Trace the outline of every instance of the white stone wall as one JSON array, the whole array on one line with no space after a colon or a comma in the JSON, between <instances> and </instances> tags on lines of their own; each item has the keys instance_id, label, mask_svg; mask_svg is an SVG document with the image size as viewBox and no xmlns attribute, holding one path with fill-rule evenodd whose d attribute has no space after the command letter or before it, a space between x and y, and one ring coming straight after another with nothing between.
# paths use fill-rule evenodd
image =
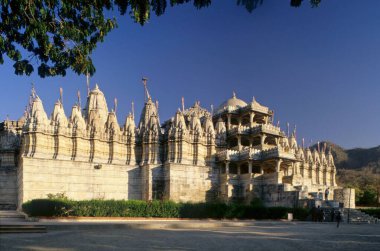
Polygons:
<instances>
[{"instance_id":1,"label":"white stone wall","mask_svg":"<svg viewBox=\"0 0 380 251\"><path fill-rule=\"evenodd\" d=\"M4 209L11 209L17 206L17 175L16 168L14 167L0 167L0 207Z\"/></svg>"},{"instance_id":2,"label":"white stone wall","mask_svg":"<svg viewBox=\"0 0 380 251\"><path fill-rule=\"evenodd\" d=\"M68 198L76 200L103 199L113 199L117 200L128 199L141 199L141 183L140 168L137 166L131 166L111 164L102 164L100 169L96 168L96 163L62 160L53 160L22 157L22 168L20 168L19 181L19 188L22 192L19 193L19 200L21 203L38 198L46 198L48 194L64 193Z\"/></svg>"},{"instance_id":3,"label":"white stone wall","mask_svg":"<svg viewBox=\"0 0 380 251\"><path fill-rule=\"evenodd\" d=\"M344 188L340 189L334 189L334 200L339 202L342 203L343 203L344 208L355 208L355 189L349 188Z\"/></svg>"},{"instance_id":4,"label":"white stone wall","mask_svg":"<svg viewBox=\"0 0 380 251\"><path fill-rule=\"evenodd\" d=\"M212 167L206 166L197 166L178 164L169 163L165 165L165 186L166 190L165 194L165 198L178 202L185 202L189 201L194 202L203 202L207 200L213 199L215 193L214 189L218 189L218 184L219 182L217 174L213 171Z\"/></svg>"}]
</instances>

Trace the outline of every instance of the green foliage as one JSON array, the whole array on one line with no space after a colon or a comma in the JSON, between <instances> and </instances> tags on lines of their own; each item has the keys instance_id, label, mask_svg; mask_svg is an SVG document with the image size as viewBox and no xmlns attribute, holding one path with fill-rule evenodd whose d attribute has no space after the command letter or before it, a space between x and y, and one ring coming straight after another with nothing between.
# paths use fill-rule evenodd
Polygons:
<instances>
[{"instance_id":1,"label":"green foliage","mask_svg":"<svg viewBox=\"0 0 380 251\"><path fill-rule=\"evenodd\" d=\"M212 218L219 219L224 218L228 209L228 205L223 203L194 203L196 204L189 203L181 203L183 204L178 204L180 205L180 209L179 214L181 218Z\"/></svg>"},{"instance_id":2,"label":"green foliage","mask_svg":"<svg viewBox=\"0 0 380 251\"><path fill-rule=\"evenodd\" d=\"M50 216L48 217L57 216L66 216L70 215L71 210L72 206L73 206L71 202L66 200L52 199L37 199L24 203L22 207L24 212L30 216Z\"/></svg>"},{"instance_id":3,"label":"green foliage","mask_svg":"<svg viewBox=\"0 0 380 251\"><path fill-rule=\"evenodd\" d=\"M362 192L358 198L357 204L359 205L366 206L376 206L377 202L377 191L373 189L367 189Z\"/></svg>"},{"instance_id":4,"label":"green foliage","mask_svg":"<svg viewBox=\"0 0 380 251\"><path fill-rule=\"evenodd\" d=\"M48 199L53 199L64 200L68 200L68 198L64 192L62 193L50 194L52 193L47 194Z\"/></svg>"},{"instance_id":5,"label":"green foliage","mask_svg":"<svg viewBox=\"0 0 380 251\"><path fill-rule=\"evenodd\" d=\"M309 215L309 209L303 208L294 208L290 211L293 213L293 218L296 219L300 220L305 221Z\"/></svg>"},{"instance_id":6,"label":"green foliage","mask_svg":"<svg viewBox=\"0 0 380 251\"><path fill-rule=\"evenodd\" d=\"M23 208L24 212L31 216L76 216L99 217L149 217L172 218L207 218L220 219L225 218L230 219L234 218L241 219L283 219L287 217L287 213L293 213L295 219L305 220L307 216L307 209L296 209L281 207L273 207L267 208L260 205L249 205L230 203L232 204L218 203L176 203L169 201L150 201L150 202L135 200L130 200L126 201L122 200L100 200L78 201L73 201L65 199L54 199L39 199L30 201L23 204Z\"/></svg>"},{"instance_id":7,"label":"green foliage","mask_svg":"<svg viewBox=\"0 0 380 251\"><path fill-rule=\"evenodd\" d=\"M211 5L211 0L100 0L94 1L88 0L1 0L0 4L0 64L4 64L4 54L14 62L15 75L30 75L37 68L39 76L43 77L60 75L65 76L68 68L79 74L94 74L95 69L90 56L98 43L103 42L107 34L118 26L115 18L108 16L114 9L118 10L120 15L128 15L137 23L143 25L149 20L152 12L159 16L165 13L169 1L171 6L192 2L197 9ZM263 0L237 0L237 5L242 5L250 12L263 3ZM314 2L321 2L313 0L310 5L315 6ZM298 0L297 7L301 4L302 0Z\"/></svg>"}]
</instances>

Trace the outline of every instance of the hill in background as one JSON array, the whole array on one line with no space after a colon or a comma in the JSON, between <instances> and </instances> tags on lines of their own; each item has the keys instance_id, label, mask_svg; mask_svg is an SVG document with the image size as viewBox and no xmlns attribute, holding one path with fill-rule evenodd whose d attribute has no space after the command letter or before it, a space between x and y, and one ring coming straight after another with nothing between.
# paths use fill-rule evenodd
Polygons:
<instances>
[{"instance_id":1,"label":"hill in background","mask_svg":"<svg viewBox=\"0 0 380 251\"><path fill-rule=\"evenodd\" d=\"M337 169L337 182L339 186L346 187L352 187L356 189L356 195L357 203L363 205L375 205L380 203L379 199L380 189L380 145L372 148L363 148L345 149L340 146L330 142L320 142L320 149L326 143L327 149L331 147L331 149ZM318 145L314 145L310 148L316 149Z\"/></svg>"}]
</instances>

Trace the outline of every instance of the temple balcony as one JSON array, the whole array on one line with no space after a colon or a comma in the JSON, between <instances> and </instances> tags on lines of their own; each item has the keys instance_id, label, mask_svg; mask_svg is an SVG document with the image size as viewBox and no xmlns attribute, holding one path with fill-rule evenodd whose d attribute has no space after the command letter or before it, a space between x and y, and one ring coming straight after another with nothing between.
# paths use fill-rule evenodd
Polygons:
<instances>
[{"instance_id":1,"label":"temple balcony","mask_svg":"<svg viewBox=\"0 0 380 251\"><path fill-rule=\"evenodd\" d=\"M268 159L279 158L283 159L296 160L295 152L292 150L285 151L284 149L277 147L275 147L270 149L264 150L262 152L262 159Z\"/></svg>"},{"instance_id":2,"label":"temple balcony","mask_svg":"<svg viewBox=\"0 0 380 251\"><path fill-rule=\"evenodd\" d=\"M226 149L228 150L224 150L218 153L217 154L216 156L219 161L227 161L231 160L234 161L238 161L239 159L239 151L237 150L232 150Z\"/></svg>"},{"instance_id":3,"label":"temple balcony","mask_svg":"<svg viewBox=\"0 0 380 251\"><path fill-rule=\"evenodd\" d=\"M269 134L278 136L282 136L281 130L280 127L270 124L258 124L253 127L247 126L240 125L242 126L232 126L228 131L228 137L233 137L239 135L252 135Z\"/></svg>"}]
</instances>

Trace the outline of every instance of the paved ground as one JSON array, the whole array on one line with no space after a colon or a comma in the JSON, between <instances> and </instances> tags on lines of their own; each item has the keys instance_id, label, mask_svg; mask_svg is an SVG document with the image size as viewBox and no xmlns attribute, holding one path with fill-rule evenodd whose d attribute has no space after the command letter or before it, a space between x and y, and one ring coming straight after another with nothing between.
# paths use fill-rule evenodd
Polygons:
<instances>
[{"instance_id":1,"label":"paved ground","mask_svg":"<svg viewBox=\"0 0 380 251\"><path fill-rule=\"evenodd\" d=\"M354 250L358 251L373 250L380 250L380 224L342 225L339 229L333 224L326 224L294 222L258 222L245 222L241 225L216 227L212 225L208 228L204 226L197 228L185 228L189 223L183 224L183 229L178 224L174 227L158 225L156 230L151 224L147 230L140 226L136 228L119 224L97 225L92 228L77 226L73 227L69 226L49 229L48 233L42 234L0 234L0 251L17 250L66 250L171 250L281 250L296 250L300 251L311 250Z\"/></svg>"}]
</instances>

